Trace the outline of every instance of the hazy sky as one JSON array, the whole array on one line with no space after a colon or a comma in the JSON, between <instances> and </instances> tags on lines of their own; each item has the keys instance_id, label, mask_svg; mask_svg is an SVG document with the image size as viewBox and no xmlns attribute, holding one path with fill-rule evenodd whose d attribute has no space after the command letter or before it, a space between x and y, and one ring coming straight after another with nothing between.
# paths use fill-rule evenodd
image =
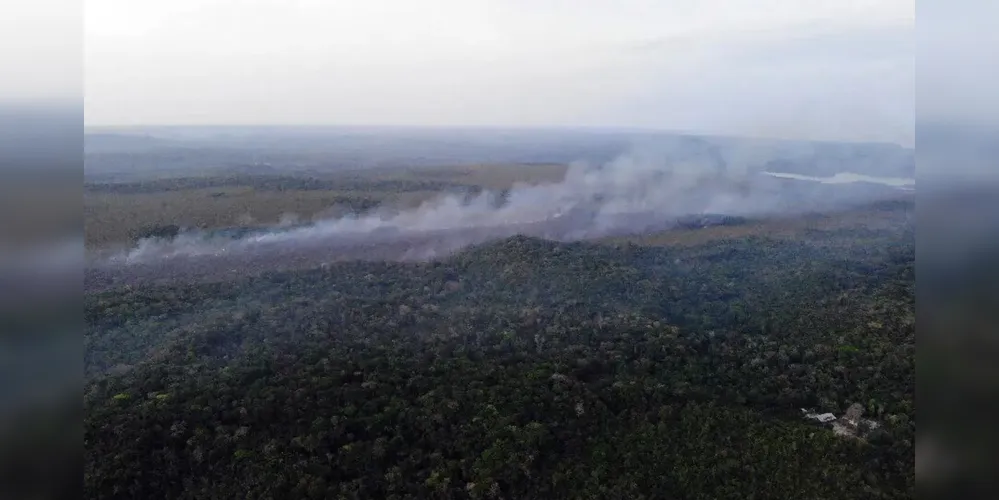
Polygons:
<instances>
[{"instance_id":1,"label":"hazy sky","mask_svg":"<svg viewBox=\"0 0 999 500\"><path fill-rule=\"evenodd\" d=\"M83 36L83 5L79 0L11 0L0 4L0 105L5 101L80 100L83 73L80 43Z\"/></svg>"},{"instance_id":2,"label":"hazy sky","mask_svg":"<svg viewBox=\"0 0 999 500\"><path fill-rule=\"evenodd\" d=\"M915 0L558 0L87 0L85 12L85 103L87 124L347 124L553 126L623 126L697 130L770 136L886 140L911 143L915 101Z\"/></svg>"},{"instance_id":3,"label":"hazy sky","mask_svg":"<svg viewBox=\"0 0 999 500\"><path fill-rule=\"evenodd\" d=\"M999 126L999 93L995 90L999 85L999 31L995 28L999 20L999 0L919 0L920 19L916 39L919 60L917 78L917 107L920 120L934 118Z\"/></svg>"}]
</instances>

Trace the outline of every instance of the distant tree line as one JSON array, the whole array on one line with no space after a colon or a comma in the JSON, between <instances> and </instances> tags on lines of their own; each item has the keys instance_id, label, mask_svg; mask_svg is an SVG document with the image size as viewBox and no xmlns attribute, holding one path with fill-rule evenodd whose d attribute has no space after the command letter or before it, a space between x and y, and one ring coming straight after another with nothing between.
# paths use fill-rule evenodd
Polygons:
<instances>
[{"instance_id":1,"label":"distant tree line","mask_svg":"<svg viewBox=\"0 0 999 500\"><path fill-rule=\"evenodd\" d=\"M233 175L227 176L180 177L115 183L111 182L87 182L84 186L85 191L97 193L142 194L212 188L237 187L245 186L262 191L313 191L317 190L332 191L372 191L402 193L400 192L466 190L470 186L454 183L428 180L362 179L328 179L306 176L262 175Z\"/></svg>"}]
</instances>

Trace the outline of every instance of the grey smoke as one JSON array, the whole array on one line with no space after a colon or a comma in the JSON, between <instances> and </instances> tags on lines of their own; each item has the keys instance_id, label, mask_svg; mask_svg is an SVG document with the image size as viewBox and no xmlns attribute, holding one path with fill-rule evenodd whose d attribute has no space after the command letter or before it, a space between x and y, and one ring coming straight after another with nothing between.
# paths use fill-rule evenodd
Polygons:
<instances>
[{"instance_id":1,"label":"grey smoke","mask_svg":"<svg viewBox=\"0 0 999 500\"><path fill-rule=\"evenodd\" d=\"M236 238L207 235L203 232L185 232L171 240L144 239L136 247L109 258L110 264L143 264L176 258L227 257L277 252L310 251L336 255L339 248L351 248L357 255L370 256L357 248L380 244L396 249L391 258L425 260L489 239L522 234L565 240L574 240L668 228L684 216L703 214L750 216L796 213L830 208L886 194L885 186L834 190L812 183L777 178L761 173L773 160L773 151L766 148L719 148L703 140L683 137L654 145L641 145L605 164L595 165L581 162L571 165L562 182L536 185L516 185L506 193L485 191L471 197L464 194L445 194L414 209L394 212L383 210L363 215L324 219L304 226L280 228Z\"/></svg>"}]
</instances>

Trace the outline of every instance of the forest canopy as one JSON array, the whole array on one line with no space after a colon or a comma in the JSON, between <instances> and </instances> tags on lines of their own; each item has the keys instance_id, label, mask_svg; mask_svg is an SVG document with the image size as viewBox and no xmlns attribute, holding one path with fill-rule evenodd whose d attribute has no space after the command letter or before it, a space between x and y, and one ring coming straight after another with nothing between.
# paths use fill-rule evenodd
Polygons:
<instances>
[{"instance_id":1,"label":"forest canopy","mask_svg":"<svg viewBox=\"0 0 999 500\"><path fill-rule=\"evenodd\" d=\"M844 229L808 232L793 240L756 235L681 246L555 242L521 236L477 246L452 257L429 263L341 262L316 269L268 273L227 282L121 288L85 296L85 494L93 498L908 498L914 495L915 382L914 236L910 226L887 230ZM802 418L801 408L840 415L856 403L879 428L859 438L840 437L827 427Z\"/></svg>"}]
</instances>

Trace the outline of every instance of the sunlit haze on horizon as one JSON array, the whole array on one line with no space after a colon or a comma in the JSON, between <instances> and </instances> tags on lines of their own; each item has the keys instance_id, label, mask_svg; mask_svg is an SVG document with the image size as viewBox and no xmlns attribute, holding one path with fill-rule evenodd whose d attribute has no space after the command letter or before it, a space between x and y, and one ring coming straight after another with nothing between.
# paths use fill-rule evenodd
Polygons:
<instances>
[{"instance_id":1,"label":"sunlit haze on horizon","mask_svg":"<svg viewBox=\"0 0 999 500\"><path fill-rule=\"evenodd\" d=\"M85 11L85 104L87 125L315 124L469 126L588 126L635 127L786 138L913 142L915 83L915 8L913 0L797 1L716 0L655 2L642 0L567 2L561 1L435 0L419 3L384 0L358 2L181 0L91 0Z\"/></svg>"}]
</instances>

